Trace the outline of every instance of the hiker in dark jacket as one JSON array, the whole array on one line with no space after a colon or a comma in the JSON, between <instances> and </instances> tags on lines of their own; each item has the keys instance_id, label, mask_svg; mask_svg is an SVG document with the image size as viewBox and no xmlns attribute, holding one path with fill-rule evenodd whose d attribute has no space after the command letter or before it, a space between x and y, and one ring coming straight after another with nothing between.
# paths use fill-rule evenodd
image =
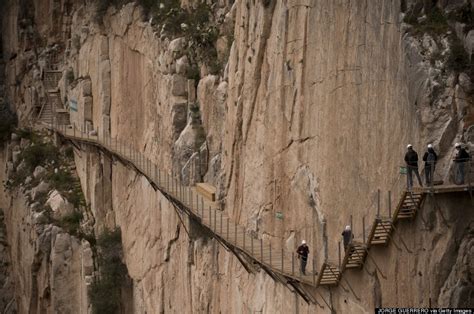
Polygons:
<instances>
[{"instance_id":1,"label":"hiker in dark jacket","mask_svg":"<svg viewBox=\"0 0 474 314\"><path fill-rule=\"evenodd\" d=\"M309 251L309 249L307 245L305 240L303 240L301 244L297 249L298 258L300 259L300 270L303 275L306 275L305 270L307 262Z\"/></svg>"},{"instance_id":2,"label":"hiker in dark jacket","mask_svg":"<svg viewBox=\"0 0 474 314\"><path fill-rule=\"evenodd\" d=\"M423 160L425 162L424 166L425 174L425 181L428 186L432 184L433 183L433 179L435 168L437 161L438 157L436 153L433 148L433 144L428 144L428 148L426 152L424 153Z\"/></svg>"},{"instance_id":3,"label":"hiker in dark jacket","mask_svg":"<svg viewBox=\"0 0 474 314\"><path fill-rule=\"evenodd\" d=\"M470 156L466 149L462 147L461 143L456 143L455 146L457 152L455 156L454 161L456 165L456 170L455 183L459 185L460 185L464 184L465 178L466 169L470 160Z\"/></svg>"},{"instance_id":4,"label":"hiker in dark jacket","mask_svg":"<svg viewBox=\"0 0 474 314\"><path fill-rule=\"evenodd\" d=\"M344 250L347 251L347 249L350 243L352 242L353 236L351 228L349 225L347 225L341 235L343 236L343 240Z\"/></svg>"},{"instance_id":5,"label":"hiker in dark jacket","mask_svg":"<svg viewBox=\"0 0 474 314\"><path fill-rule=\"evenodd\" d=\"M422 181L420 175L418 171L418 154L413 148L411 144L407 144L407 151L404 159L406 163L408 172L407 173L407 185L409 190L411 190L413 186L413 174L414 172L418 180L420 186L423 186Z\"/></svg>"}]
</instances>

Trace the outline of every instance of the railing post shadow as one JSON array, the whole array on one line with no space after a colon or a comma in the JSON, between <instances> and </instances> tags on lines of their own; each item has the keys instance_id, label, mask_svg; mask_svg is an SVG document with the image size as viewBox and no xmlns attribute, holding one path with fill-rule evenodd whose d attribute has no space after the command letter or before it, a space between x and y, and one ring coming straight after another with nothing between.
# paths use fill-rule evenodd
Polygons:
<instances>
[{"instance_id":1,"label":"railing post shadow","mask_svg":"<svg viewBox=\"0 0 474 314\"><path fill-rule=\"evenodd\" d=\"M271 242L269 242L269 264L271 268L272 266L272 253L271 246Z\"/></svg>"},{"instance_id":2,"label":"railing post shadow","mask_svg":"<svg viewBox=\"0 0 474 314\"><path fill-rule=\"evenodd\" d=\"M294 252L292 252L292 266L291 264L292 270L292 274L294 277L295 273L295 267L294 263L295 265L294 261L295 263L294 259L295 255L294 257Z\"/></svg>"}]
</instances>

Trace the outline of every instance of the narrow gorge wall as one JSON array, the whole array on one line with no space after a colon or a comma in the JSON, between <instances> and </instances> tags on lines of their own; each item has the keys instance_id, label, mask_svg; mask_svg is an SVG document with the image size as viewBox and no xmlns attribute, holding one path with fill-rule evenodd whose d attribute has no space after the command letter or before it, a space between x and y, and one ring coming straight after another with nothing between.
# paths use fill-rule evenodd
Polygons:
<instances>
[{"instance_id":1,"label":"narrow gorge wall","mask_svg":"<svg viewBox=\"0 0 474 314\"><path fill-rule=\"evenodd\" d=\"M362 239L362 216L368 228L376 214L376 191L380 188L386 205L386 192L391 190L393 207L405 185L399 169L407 142L413 144L420 155L427 143L433 143L441 156L435 179L451 182L453 143L462 141L472 148L472 86L469 72L449 70L444 62L431 61L433 56L450 54L449 37L417 34L404 18L412 11L422 15L417 1L217 1L212 13L222 31L216 42L218 55L225 59L222 68L211 75L211 66L198 63L199 81L194 81L186 36L177 38L166 33L135 3L111 6L98 21L94 2L42 1L8 1L2 16L3 51L6 58L7 95L16 109L22 128L32 124L31 112L42 100L41 73L47 66L48 50L60 43L62 78L58 86L62 103L70 113L70 122L102 135L109 134L131 145L163 168L193 182L191 171L200 163L203 179L217 186L221 208L256 235L292 250L303 239L307 240L317 268L327 259L336 261L341 229L353 219L356 239ZM171 204L142 176L96 148L82 146L75 150L75 164L96 233L120 226L125 261L132 283L132 293L122 301L127 305L125 312L141 313L198 312L331 313L326 301L338 313L368 313L378 306L472 306L472 240L473 224L472 201L466 192L428 199L416 221L399 225L393 245L373 250L364 270L345 272L342 287L311 290L320 304L309 304L261 271L249 274L236 258L190 220L182 224ZM12 233L9 243L21 243L14 234L23 219L21 197L15 197L5 222ZM26 313L21 289L26 273L14 267L18 311ZM71 293L77 312L86 312L87 306L77 293ZM69 274L65 280L77 279L77 289L84 290L88 283L81 275ZM470 29L452 24L468 47ZM72 237L68 241L73 253L85 244ZM17 247L27 257L35 250L26 243ZM28 259L10 251L11 260L28 264ZM80 259L72 257L66 268L71 272ZM44 311L54 312L60 305L48 304ZM436 5L449 12L449 7L441 1ZM472 6L466 1L459 1L459 6ZM77 110L71 110L71 102L77 103ZM28 2L30 11L21 7Z\"/></svg>"}]
</instances>

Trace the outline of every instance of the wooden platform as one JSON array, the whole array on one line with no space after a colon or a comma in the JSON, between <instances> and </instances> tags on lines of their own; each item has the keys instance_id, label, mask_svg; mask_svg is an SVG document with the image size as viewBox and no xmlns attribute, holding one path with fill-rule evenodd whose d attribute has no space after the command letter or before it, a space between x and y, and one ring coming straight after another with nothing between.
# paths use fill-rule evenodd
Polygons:
<instances>
[{"instance_id":1,"label":"wooden platform","mask_svg":"<svg viewBox=\"0 0 474 314\"><path fill-rule=\"evenodd\" d=\"M213 202L216 200L216 188L213 186L207 183L197 183L196 186L196 191L206 198L207 199Z\"/></svg>"},{"instance_id":2,"label":"wooden platform","mask_svg":"<svg viewBox=\"0 0 474 314\"><path fill-rule=\"evenodd\" d=\"M464 184L466 185L442 185L430 187L417 187L413 189L414 192L419 193L433 193L437 194L446 193L460 192L471 191L469 190L474 191L474 185L468 186L470 185Z\"/></svg>"}]
</instances>

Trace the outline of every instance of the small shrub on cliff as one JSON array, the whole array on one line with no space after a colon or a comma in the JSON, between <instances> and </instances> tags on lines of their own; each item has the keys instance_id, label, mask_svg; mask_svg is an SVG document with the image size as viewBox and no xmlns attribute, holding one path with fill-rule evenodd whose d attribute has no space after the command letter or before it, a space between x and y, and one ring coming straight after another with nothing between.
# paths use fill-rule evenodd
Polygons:
<instances>
[{"instance_id":1,"label":"small shrub on cliff","mask_svg":"<svg viewBox=\"0 0 474 314\"><path fill-rule=\"evenodd\" d=\"M0 103L0 122L1 120L0 127L0 145L4 143L7 139L8 140L15 126L16 122L16 118L15 114L10 111L9 107L6 103L2 102L4 103Z\"/></svg>"},{"instance_id":2,"label":"small shrub on cliff","mask_svg":"<svg viewBox=\"0 0 474 314\"><path fill-rule=\"evenodd\" d=\"M80 227L80 222L81 222L83 218L83 214L81 212L77 211L73 211L71 214L65 215L56 223L70 234L73 235L78 235Z\"/></svg>"},{"instance_id":3,"label":"small shrub on cliff","mask_svg":"<svg viewBox=\"0 0 474 314\"><path fill-rule=\"evenodd\" d=\"M419 17L412 12L407 13L403 21L413 26L413 33L418 34L428 33L432 35L437 35L442 34L449 30L449 26L447 22L447 18L439 8L435 7L426 14L426 18L419 22Z\"/></svg>"},{"instance_id":4,"label":"small shrub on cliff","mask_svg":"<svg viewBox=\"0 0 474 314\"><path fill-rule=\"evenodd\" d=\"M20 155L20 159L24 160L28 169L32 171L38 166L44 166L48 163L52 162L57 163L58 161L59 151L55 146L50 143L38 143L28 147L24 149Z\"/></svg>"},{"instance_id":5,"label":"small shrub on cliff","mask_svg":"<svg viewBox=\"0 0 474 314\"><path fill-rule=\"evenodd\" d=\"M100 276L92 284L89 291L89 295L92 305L93 313L112 314L119 312L121 297L121 288L124 284L128 274L126 266L122 261L122 256L121 233L119 227L112 231L107 230L98 237L97 244L97 250Z\"/></svg>"},{"instance_id":6,"label":"small shrub on cliff","mask_svg":"<svg viewBox=\"0 0 474 314\"><path fill-rule=\"evenodd\" d=\"M469 60L468 54L465 50L461 41L456 38L451 41L450 52L448 56L446 64L447 68L456 72L467 71L465 72L472 73L473 71L473 66Z\"/></svg>"}]
</instances>

